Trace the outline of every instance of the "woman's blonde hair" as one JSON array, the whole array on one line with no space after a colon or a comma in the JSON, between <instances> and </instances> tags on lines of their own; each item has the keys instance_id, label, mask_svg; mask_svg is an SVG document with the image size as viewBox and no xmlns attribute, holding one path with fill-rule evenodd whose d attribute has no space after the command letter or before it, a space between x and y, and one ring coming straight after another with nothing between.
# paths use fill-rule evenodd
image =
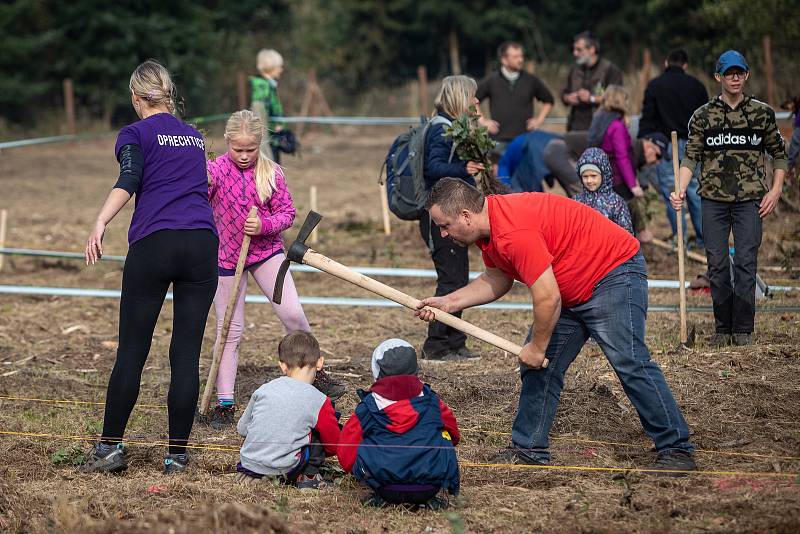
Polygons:
<instances>
[{"instance_id":1,"label":"woman's blonde hair","mask_svg":"<svg viewBox=\"0 0 800 534\"><path fill-rule=\"evenodd\" d=\"M605 90L602 99L602 107L607 111L615 111L620 113L624 116L626 115L629 101L629 94L622 86L616 85L609 85Z\"/></svg>"},{"instance_id":2,"label":"woman's blonde hair","mask_svg":"<svg viewBox=\"0 0 800 534\"><path fill-rule=\"evenodd\" d=\"M261 49L257 55L256 63L256 67L259 72L263 74L269 73L276 68L283 65L284 61L280 53L273 49Z\"/></svg>"},{"instance_id":3,"label":"woman's blonde hair","mask_svg":"<svg viewBox=\"0 0 800 534\"><path fill-rule=\"evenodd\" d=\"M276 180L275 176L277 164L272 161L261 147L261 143L264 133L264 128L262 120L250 110L243 110L233 113L226 123L224 138L229 142L236 137L244 135L254 137L259 144L259 152L254 173L257 192L262 203L272 195L276 186Z\"/></svg>"},{"instance_id":4,"label":"woman's blonde hair","mask_svg":"<svg viewBox=\"0 0 800 534\"><path fill-rule=\"evenodd\" d=\"M469 76L459 75L444 77L441 88L434 101L434 105L438 113L442 112L455 119L462 114L468 112L469 108L473 103L477 88L477 84L475 80Z\"/></svg>"},{"instance_id":5,"label":"woman's blonde hair","mask_svg":"<svg viewBox=\"0 0 800 534\"><path fill-rule=\"evenodd\" d=\"M130 77L129 87L132 93L144 100L151 106L165 105L171 114L175 112L175 87L171 79L170 72L162 65L154 60L147 60L136 68Z\"/></svg>"}]
</instances>

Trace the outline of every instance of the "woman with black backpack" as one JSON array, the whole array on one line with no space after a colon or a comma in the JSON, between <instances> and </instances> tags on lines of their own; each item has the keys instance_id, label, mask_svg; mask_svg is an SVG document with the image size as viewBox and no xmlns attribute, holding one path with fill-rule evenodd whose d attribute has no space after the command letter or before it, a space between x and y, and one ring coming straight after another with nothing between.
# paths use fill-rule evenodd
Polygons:
<instances>
[{"instance_id":1,"label":"woman with black backpack","mask_svg":"<svg viewBox=\"0 0 800 534\"><path fill-rule=\"evenodd\" d=\"M453 149L453 142L444 136L444 129L462 114L469 113L471 106L479 106L476 96L477 84L471 77L459 75L444 78L441 88L434 101L435 110L426 135L424 146L424 178L426 190L430 190L439 179L447 177L459 178L475 187L476 183L473 176L485 168L481 163L461 160ZM468 249L455 244L451 239L442 237L439 229L432 221L428 212L424 211L420 218L420 233L428 247L437 273L436 296L446 295L466 285L469 272ZM424 359L435 361L460 361L478 359L478 355L466 348L466 334L435 321L429 324L427 338L423 346L422 353Z\"/></svg>"}]
</instances>

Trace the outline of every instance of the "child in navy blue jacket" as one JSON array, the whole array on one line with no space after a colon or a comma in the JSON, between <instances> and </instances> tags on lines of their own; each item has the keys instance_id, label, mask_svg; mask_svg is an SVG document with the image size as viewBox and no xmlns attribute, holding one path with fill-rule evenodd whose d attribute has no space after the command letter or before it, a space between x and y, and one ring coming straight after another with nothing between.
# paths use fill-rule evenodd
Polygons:
<instances>
[{"instance_id":1,"label":"child in navy blue jacket","mask_svg":"<svg viewBox=\"0 0 800 534\"><path fill-rule=\"evenodd\" d=\"M441 401L428 385L422 383L417 376L417 356L413 347L403 340L389 339L380 344L372 354L372 371L376 380L368 392L360 391L361 401L343 428L337 452L340 465L375 492L365 503L379 507L387 504L406 504L441 509L447 506L447 500L436 498L442 488L455 496L459 491L459 470L455 450L460 437L457 422L451 409Z\"/></svg>"}]
</instances>

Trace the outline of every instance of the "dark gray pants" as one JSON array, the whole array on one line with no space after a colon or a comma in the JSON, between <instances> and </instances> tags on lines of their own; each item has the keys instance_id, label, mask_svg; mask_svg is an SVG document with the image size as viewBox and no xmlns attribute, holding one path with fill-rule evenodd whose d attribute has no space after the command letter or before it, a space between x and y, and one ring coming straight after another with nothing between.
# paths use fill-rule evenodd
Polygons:
<instances>
[{"instance_id":1,"label":"dark gray pants","mask_svg":"<svg viewBox=\"0 0 800 534\"><path fill-rule=\"evenodd\" d=\"M702 221L715 321L716 333L752 333L754 329L755 303L755 292L758 250L762 240L762 221L759 215L759 201L723 202L702 198L701 204L702 214ZM730 274L729 251L728 241L732 230L735 250L734 255L734 279L732 284Z\"/></svg>"}]
</instances>

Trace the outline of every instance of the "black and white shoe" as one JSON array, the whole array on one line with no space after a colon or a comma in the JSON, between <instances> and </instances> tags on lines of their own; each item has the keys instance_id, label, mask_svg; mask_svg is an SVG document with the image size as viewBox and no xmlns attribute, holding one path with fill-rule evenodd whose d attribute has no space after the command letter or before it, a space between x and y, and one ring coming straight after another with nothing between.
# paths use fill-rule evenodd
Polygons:
<instances>
[{"instance_id":1,"label":"black and white shoe","mask_svg":"<svg viewBox=\"0 0 800 534\"><path fill-rule=\"evenodd\" d=\"M165 475L178 474L185 472L189 462L189 457L188 453L183 453L181 454L167 454L164 460L164 465L163 472Z\"/></svg>"},{"instance_id":2,"label":"black and white shoe","mask_svg":"<svg viewBox=\"0 0 800 534\"><path fill-rule=\"evenodd\" d=\"M118 473L127 469L127 464L125 452L123 443L119 443L115 445L109 444L99 443L94 446L85 462L78 468L78 472L83 473Z\"/></svg>"}]
</instances>

